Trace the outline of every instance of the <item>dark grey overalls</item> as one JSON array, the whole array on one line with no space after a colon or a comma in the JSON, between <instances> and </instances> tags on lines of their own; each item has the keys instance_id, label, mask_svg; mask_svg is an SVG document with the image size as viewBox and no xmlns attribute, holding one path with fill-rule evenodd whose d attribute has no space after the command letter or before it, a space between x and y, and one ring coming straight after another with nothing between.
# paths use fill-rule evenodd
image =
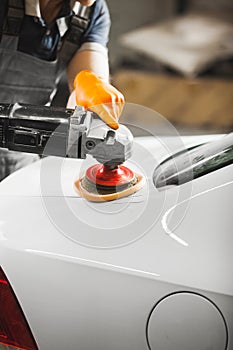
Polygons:
<instances>
[{"instance_id":1,"label":"dark grey overalls","mask_svg":"<svg viewBox=\"0 0 233 350\"><path fill-rule=\"evenodd\" d=\"M59 58L54 61L47 61L24 53L17 50L18 44L18 38L24 14L24 0L8 0L8 12L0 15L5 16L1 30L0 37L0 103L13 103L18 102L39 105L49 105L56 91L57 84L62 71L80 46L81 36L87 27L90 19L91 13L90 9L81 5L77 13L70 19L69 26L60 44ZM6 150L0 149L0 181L11 173L19 168L37 160L37 156L18 152L11 152ZM66 24L65 20L60 20L59 25L61 25L63 32Z\"/></svg>"}]
</instances>

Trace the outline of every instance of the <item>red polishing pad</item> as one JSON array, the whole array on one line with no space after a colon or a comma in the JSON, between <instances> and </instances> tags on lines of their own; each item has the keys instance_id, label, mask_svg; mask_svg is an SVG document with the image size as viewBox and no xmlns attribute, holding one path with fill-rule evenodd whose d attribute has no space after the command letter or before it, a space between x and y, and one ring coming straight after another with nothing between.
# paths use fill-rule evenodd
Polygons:
<instances>
[{"instance_id":1,"label":"red polishing pad","mask_svg":"<svg viewBox=\"0 0 233 350\"><path fill-rule=\"evenodd\" d=\"M90 181L98 185L111 186L109 187L118 186L129 184L135 177L135 174L128 168L124 166L118 166L112 169L111 167L105 166L101 164L96 164L87 169L85 177Z\"/></svg>"}]
</instances>

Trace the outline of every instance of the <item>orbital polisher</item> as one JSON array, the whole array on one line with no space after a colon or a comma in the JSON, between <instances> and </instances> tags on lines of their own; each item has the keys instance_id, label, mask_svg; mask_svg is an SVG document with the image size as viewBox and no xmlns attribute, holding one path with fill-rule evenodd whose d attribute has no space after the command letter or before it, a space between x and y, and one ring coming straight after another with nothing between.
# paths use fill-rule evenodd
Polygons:
<instances>
[{"instance_id":1,"label":"orbital polisher","mask_svg":"<svg viewBox=\"0 0 233 350\"><path fill-rule=\"evenodd\" d=\"M76 180L74 186L79 195L91 201L99 202L104 200L109 201L130 195L141 189L144 183L142 176L134 172L122 164L131 157L133 145L133 136L127 127L120 125L117 130L113 130L102 121L96 113L85 109L78 105L75 110L51 107L27 105L16 103L14 104L0 104L0 147L16 151L39 154L45 156L49 155L81 159L85 159L88 154L95 158L100 163L94 165L87 169L85 175Z\"/></svg>"}]
</instances>

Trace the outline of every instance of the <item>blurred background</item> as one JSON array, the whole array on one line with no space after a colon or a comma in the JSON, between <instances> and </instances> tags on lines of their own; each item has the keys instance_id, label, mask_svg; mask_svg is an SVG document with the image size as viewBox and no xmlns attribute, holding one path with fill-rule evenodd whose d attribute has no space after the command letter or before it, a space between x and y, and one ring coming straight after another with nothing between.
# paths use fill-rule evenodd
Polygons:
<instances>
[{"instance_id":1,"label":"blurred background","mask_svg":"<svg viewBox=\"0 0 233 350\"><path fill-rule=\"evenodd\" d=\"M112 83L125 94L126 102L142 105L158 112L171 122L181 134L218 133L232 132L233 124L233 114L232 110L233 100L233 4L232 0L136 0L132 1L118 0L106 0L108 4L112 21L109 46L109 54ZM153 117L149 118L135 112L129 116L124 113L121 121L131 123L140 118L150 127L154 122Z\"/></svg>"}]
</instances>

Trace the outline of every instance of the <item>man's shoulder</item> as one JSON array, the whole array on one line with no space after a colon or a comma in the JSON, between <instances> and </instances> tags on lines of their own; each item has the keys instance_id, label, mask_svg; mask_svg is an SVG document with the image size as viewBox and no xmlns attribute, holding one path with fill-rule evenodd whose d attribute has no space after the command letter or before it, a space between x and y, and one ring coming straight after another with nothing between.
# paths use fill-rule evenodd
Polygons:
<instances>
[{"instance_id":1,"label":"man's shoulder","mask_svg":"<svg viewBox=\"0 0 233 350\"><path fill-rule=\"evenodd\" d=\"M90 24L87 30L84 34L82 41L82 43L89 42L93 42L98 43L105 47L107 46L108 39L109 35L110 25L110 17L108 8L107 4L105 0L96 0L96 1L93 6L93 13L92 17L90 21Z\"/></svg>"},{"instance_id":2,"label":"man's shoulder","mask_svg":"<svg viewBox=\"0 0 233 350\"><path fill-rule=\"evenodd\" d=\"M96 0L93 6L94 6L94 12L99 13L97 14L102 13L109 13L108 6L105 0Z\"/></svg>"},{"instance_id":3,"label":"man's shoulder","mask_svg":"<svg viewBox=\"0 0 233 350\"><path fill-rule=\"evenodd\" d=\"M110 22L110 18L108 6L105 0L96 0L96 1L94 4L93 19L93 23L95 23L97 24L101 22L106 23L106 24Z\"/></svg>"}]
</instances>

